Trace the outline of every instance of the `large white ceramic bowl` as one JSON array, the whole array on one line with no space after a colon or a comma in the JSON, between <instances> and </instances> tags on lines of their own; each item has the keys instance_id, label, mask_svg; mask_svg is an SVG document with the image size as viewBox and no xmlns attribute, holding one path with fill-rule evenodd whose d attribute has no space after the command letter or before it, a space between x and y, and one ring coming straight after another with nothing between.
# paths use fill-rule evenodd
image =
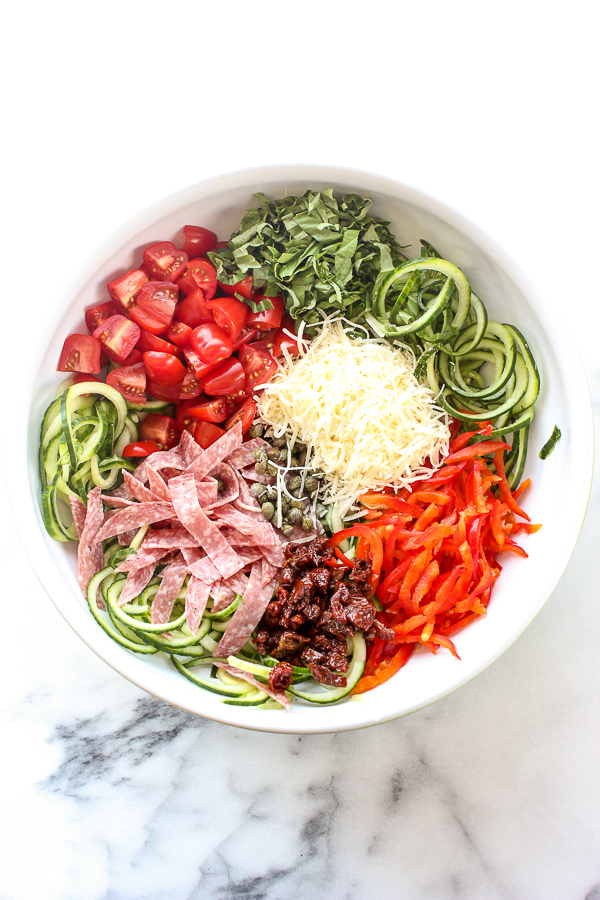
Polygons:
<instances>
[{"instance_id":1,"label":"large white ceramic bowl","mask_svg":"<svg viewBox=\"0 0 600 900\"><path fill-rule=\"evenodd\" d=\"M479 229L437 201L399 183L366 173L321 166L295 165L238 172L203 182L153 207L122 228L93 255L47 321L54 323L40 334L39 367L22 387L16 422L17 453L11 453L9 487L14 516L30 562L58 610L89 647L118 672L151 694L200 716L243 727L265 731L303 733L348 730L389 720L423 707L459 688L498 658L524 630L551 594L571 555L583 520L591 483L593 447L592 412L585 376L574 346L562 323L559 330L515 266ZM38 434L42 414L62 377L55 368L64 337L83 328L83 308L107 299L106 282L139 260L143 246L161 239L176 239L183 225L194 222L212 229L224 240L237 227L245 210L254 204L253 194L259 190L272 197L329 187L340 193L352 191L373 199L373 212L389 220L401 244L411 243L417 256L420 237L428 240L445 256L463 269L495 320L516 324L527 336L540 369L542 388L531 433L526 475L534 480L525 505L533 521L543 523L542 531L521 540L529 555L528 561L506 554L502 575L495 587L487 616L455 636L460 662L445 652L417 651L398 675L372 692L323 708L294 703L291 711L247 709L223 705L216 696L197 688L180 676L164 657L138 657L114 643L92 620L76 581L76 548L55 543L45 532L39 509L40 488L37 469ZM563 437L553 454L543 463L537 453L557 422Z\"/></svg>"}]
</instances>

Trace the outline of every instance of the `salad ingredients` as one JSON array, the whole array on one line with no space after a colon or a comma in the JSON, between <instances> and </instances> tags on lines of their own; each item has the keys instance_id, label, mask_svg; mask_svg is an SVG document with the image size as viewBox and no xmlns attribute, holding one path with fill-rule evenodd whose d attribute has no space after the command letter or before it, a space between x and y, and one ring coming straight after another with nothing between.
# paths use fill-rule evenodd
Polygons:
<instances>
[{"instance_id":1,"label":"salad ingredients","mask_svg":"<svg viewBox=\"0 0 600 900\"><path fill-rule=\"evenodd\" d=\"M436 407L430 390L418 382L405 355L382 340L349 337L342 322L325 320L321 331L305 354L295 361L288 356L280 370L265 387L258 403L259 415L279 436L287 432L293 445L297 436L309 449L313 466L323 471L328 479L327 499L337 503L343 515L363 490L405 486L432 473L425 463L428 458L435 468L447 450L449 433L445 414Z\"/></svg>"},{"instance_id":2,"label":"salad ingredients","mask_svg":"<svg viewBox=\"0 0 600 900\"><path fill-rule=\"evenodd\" d=\"M559 428L555 425L551 436L541 449L539 455L539 459L546 459L554 449L562 436Z\"/></svg>"},{"instance_id":3,"label":"salad ingredients","mask_svg":"<svg viewBox=\"0 0 600 900\"><path fill-rule=\"evenodd\" d=\"M101 367L101 345L95 338L84 334L71 334L65 340L57 367L58 371L67 372L74 372L88 374L99 374Z\"/></svg>"}]
</instances>

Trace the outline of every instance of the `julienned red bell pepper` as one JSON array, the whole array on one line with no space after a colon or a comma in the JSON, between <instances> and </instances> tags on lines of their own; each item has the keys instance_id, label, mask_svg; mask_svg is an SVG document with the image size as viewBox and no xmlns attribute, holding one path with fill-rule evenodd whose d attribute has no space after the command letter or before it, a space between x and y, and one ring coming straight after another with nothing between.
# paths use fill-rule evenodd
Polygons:
<instances>
[{"instance_id":1,"label":"julienned red bell pepper","mask_svg":"<svg viewBox=\"0 0 600 900\"><path fill-rule=\"evenodd\" d=\"M457 437L451 443L451 452L440 469L419 489L412 492L404 490L397 495L370 491L361 496L367 520L335 535L329 542L335 547L350 537L359 537L355 553L360 557L372 553L374 575L372 583L382 609L377 615L381 624L395 632L393 642L376 638L368 645L366 671L353 692L364 692L384 682L406 663L416 644L420 643L434 653L441 647L459 657L449 636L486 613L494 583L501 570L497 555L509 551L525 557L527 553L512 538L518 532L532 533L542 526L532 525L517 501L530 482L524 482L521 489L511 493L504 471L504 453L511 448L502 441L487 440L464 446L475 435L489 437L491 428L483 422L480 431Z\"/></svg>"}]
</instances>

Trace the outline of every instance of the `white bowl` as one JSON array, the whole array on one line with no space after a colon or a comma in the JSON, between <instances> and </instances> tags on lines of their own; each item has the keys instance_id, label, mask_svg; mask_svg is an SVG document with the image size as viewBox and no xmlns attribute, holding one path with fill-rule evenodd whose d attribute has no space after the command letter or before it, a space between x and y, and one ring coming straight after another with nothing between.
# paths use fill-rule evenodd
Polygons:
<instances>
[{"instance_id":1,"label":"white bowl","mask_svg":"<svg viewBox=\"0 0 600 900\"><path fill-rule=\"evenodd\" d=\"M321 166L296 165L236 172L197 185L151 208L122 228L92 256L50 319L55 324L40 332L39 368L22 387L17 416L17 453L11 453L9 487L14 516L27 553L40 580L61 614L92 650L126 678L157 697L197 715L246 728L275 732L312 733L348 730L389 720L422 708L466 683L501 655L524 630L549 597L571 556L585 513L591 482L593 450L592 410L585 375L573 343L562 323L559 330L515 266L479 229L437 201L399 183L366 173ZM420 237L428 240L446 257L461 267L487 306L491 318L515 324L526 334L540 369L542 388L532 429L526 475L534 480L525 502L532 521L544 523L541 531L520 541L530 555L527 561L507 553L502 559L503 571L494 589L487 616L457 634L455 641L461 661L444 652L417 651L404 669L378 689L323 709L294 702L291 711L247 709L223 705L216 696L191 685L161 656L139 657L118 646L93 622L76 581L76 547L58 544L47 535L40 514L40 487L37 468L38 436L42 414L62 377L55 368L64 337L83 328L83 308L107 299L106 282L141 259L140 248L156 240L174 239L184 224L193 223L209 227L224 240L237 227L245 210L254 204L253 192L260 190L273 197L330 187L338 192L355 192L373 199L373 212L389 220L401 244L411 243L417 256ZM538 451L557 423L563 438L547 461L539 461Z\"/></svg>"}]
</instances>

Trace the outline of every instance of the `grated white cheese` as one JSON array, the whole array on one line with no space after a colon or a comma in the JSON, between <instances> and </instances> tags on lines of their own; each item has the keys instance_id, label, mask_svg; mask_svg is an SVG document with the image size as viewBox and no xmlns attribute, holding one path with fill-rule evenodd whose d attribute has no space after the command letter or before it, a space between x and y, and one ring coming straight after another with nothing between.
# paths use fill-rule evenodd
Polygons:
<instances>
[{"instance_id":1,"label":"grated white cheese","mask_svg":"<svg viewBox=\"0 0 600 900\"><path fill-rule=\"evenodd\" d=\"M436 406L431 391L414 377L414 360L410 362L402 351L379 339L349 338L340 320L324 320L322 330L302 356L294 359L287 353L279 371L265 387L258 399L259 414L279 435L288 434L292 444L297 438L306 444L312 466L327 475L325 502L335 502L344 514L363 490L405 487L432 472L422 464L428 458L435 468L448 452L449 433L446 414Z\"/></svg>"}]
</instances>

